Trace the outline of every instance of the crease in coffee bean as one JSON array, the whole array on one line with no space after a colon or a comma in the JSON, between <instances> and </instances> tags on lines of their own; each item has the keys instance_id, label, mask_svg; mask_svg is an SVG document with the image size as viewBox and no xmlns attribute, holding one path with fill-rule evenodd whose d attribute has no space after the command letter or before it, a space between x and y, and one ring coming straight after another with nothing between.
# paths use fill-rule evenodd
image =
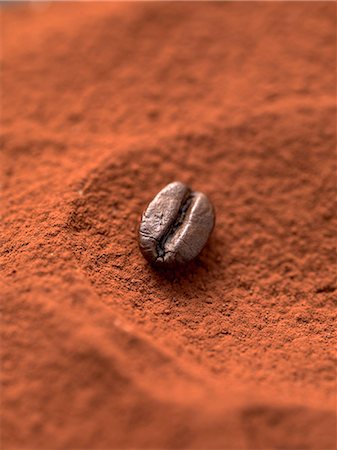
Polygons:
<instances>
[{"instance_id":1,"label":"crease in coffee bean","mask_svg":"<svg viewBox=\"0 0 337 450\"><path fill-rule=\"evenodd\" d=\"M165 246L168 239L173 236L176 231L184 222L185 217L191 204L193 197L193 192L187 196L187 197L181 206L178 213L177 218L174 222L157 242L157 260L162 258L163 259L167 253L173 253L165 251Z\"/></svg>"}]
</instances>

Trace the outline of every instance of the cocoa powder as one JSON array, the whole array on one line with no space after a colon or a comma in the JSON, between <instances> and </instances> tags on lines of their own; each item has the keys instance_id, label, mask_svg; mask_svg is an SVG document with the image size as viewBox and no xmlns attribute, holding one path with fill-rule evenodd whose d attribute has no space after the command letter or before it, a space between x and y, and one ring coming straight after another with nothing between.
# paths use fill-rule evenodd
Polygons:
<instances>
[{"instance_id":1,"label":"cocoa powder","mask_svg":"<svg viewBox=\"0 0 337 450\"><path fill-rule=\"evenodd\" d=\"M2 448L7 449L235 448L334 449L335 440L335 323L336 317L335 106L336 32L335 5L326 2L116 3L59 3L26 4L1 7L1 80L2 206L1 259L3 312L2 325ZM137 229L142 209L164 185L176 178L211 197L217 212L217 227L202 255L184 269L163 274L152 269L141 256L137 242Z\"/></svg>"}]
</instances>

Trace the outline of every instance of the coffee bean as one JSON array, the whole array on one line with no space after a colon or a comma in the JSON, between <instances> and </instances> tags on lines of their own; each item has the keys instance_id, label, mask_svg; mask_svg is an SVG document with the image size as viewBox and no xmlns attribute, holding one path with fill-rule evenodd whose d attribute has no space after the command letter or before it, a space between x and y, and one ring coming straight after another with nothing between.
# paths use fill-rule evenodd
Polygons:
<instances>
[{"instance_id":1,"label":"coffee bean","mask_svg":"<svg viewBox=\"0 0 337 450\"><path fill-rule=\"evenodd\" d=\"M180 182L172 182L160 191L150 203L142 217L139 230L139 243L143 256L150 262L156 265L165 265L170 266L183 264L195 258L201 251L205 245L213 229L215 221L214 208L204 193L194 192L187 186Z\"/></svg>"}]
</instances>

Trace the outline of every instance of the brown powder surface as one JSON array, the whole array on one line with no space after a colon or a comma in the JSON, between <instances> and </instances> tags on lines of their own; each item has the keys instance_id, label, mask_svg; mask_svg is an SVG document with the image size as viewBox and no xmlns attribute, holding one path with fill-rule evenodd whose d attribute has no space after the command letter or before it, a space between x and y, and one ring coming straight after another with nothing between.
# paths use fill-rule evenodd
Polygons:
<instances>
[{"instance_id":1,"label":"brown powder surface","mask_svg":"<svg viewBox=\"0 0 337 450\"><path fill-rule=\"evenodd\" d=\"M1 233L2 315L2 446L3 450L105 449L335 449L335 337L336 311L335 104L336 26L335 4L322 2L180 3L107 3L36 3L2 7L1 60L2 229ZM217 213L217 225L207 248L194 263L182 270L166 274L155 271L144 261L137 246L137 229L141 211L159 190L172 180L181 180L211 197Z\"/></svg>"}]
</instances>

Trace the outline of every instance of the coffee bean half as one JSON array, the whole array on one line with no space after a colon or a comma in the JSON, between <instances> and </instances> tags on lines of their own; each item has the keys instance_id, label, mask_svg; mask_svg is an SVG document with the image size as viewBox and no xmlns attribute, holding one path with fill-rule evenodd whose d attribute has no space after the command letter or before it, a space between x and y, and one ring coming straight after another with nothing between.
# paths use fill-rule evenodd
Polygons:
<instances>
[{"instance_id":1,"label":"coffee bean half","mask_svg":"<svg viewBox=\"0 0 337 450\"><path fill-rule=\"evenodd\" d=\"M142 216L139 231L139 244L143 255L150 262L156 265L165 265L170 266L184 264L195 258L201 251L205 245L214 227L215 221L214 208L204 193L194 192L186 185L180 182L172 182L160 191L150 203Z\"/></svg>"}]
</instances>

